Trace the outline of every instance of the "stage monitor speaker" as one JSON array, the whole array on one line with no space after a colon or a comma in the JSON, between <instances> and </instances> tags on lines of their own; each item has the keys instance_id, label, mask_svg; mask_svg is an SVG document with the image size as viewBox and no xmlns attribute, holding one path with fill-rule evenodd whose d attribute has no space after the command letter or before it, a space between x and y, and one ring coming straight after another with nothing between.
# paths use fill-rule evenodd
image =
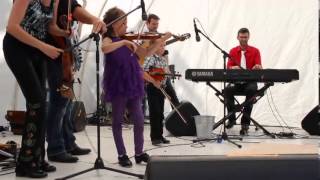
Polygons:
<instances>
[{"instance_id":1,"label":"stage monitor speaker","mask_svg":"<svg viewBox=\"0 0 320 180\"><path fill-rule=\"evenodd\" d=\"M302 120L301 124L303 129L309 133L311 135L320 135L320 117L319 106L317 106L309 112L306 117Z\"/></svg>"},{"instance_id":2,"label":"stage monitor speaker","mask_svg":"<svg viewBox=\"0 0 320 180\"><path fill-rule=\"evenodd\" d=\"M319 172L320 172L318 155L288 155L252 157L238 157L216 156L151 156L145 172L145 180L236 180L312 180L320 180Z\"/></svg>"},{"instance_id":3,"label":"stage monitor speaker","mask_svg":"<svg viewBox=\"0 0 320 180\"><path fill-rule=\"evenodd\" d=\"M166 128L172 135L177 136L194 136L196 135L196 131L195 122L193 116L198 115L200 114L197 110L190 102L186 101L181 101L180 105L176 107L178 110L186 121L188 121L186 125L179 115L176 110L171 111L165 119L165 126Z\"/></svg>"},{"instance_id":4,"label":"stage monitor speaker","mask_svg":"<svg viewBox=\"0 0 320 180\"><path fill-rule=\"evenodd\" d=\"M74 132L79 132L85 129L86 124L87 126L86 113L84 103L81 101L74 101L73 104L71 114L71 119L73 123L73 128Z\"/></svg>"}]
</instances>

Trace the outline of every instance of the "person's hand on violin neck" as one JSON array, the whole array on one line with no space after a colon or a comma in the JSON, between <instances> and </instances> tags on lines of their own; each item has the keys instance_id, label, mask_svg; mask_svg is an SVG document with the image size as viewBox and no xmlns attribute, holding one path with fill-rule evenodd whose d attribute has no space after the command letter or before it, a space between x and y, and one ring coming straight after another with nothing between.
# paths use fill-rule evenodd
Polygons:
<instances>
[{"instance_id":1,"label":"person's hand on violin neck","mask_svg":"<svg viewBox=\"0 0 320 180\"><path fill-rule=\"evenodd\" d=\"M143 51L139 52L139 50L138 48L139 56L140 57L144 57L153 55L161 46L164 42L172 36L173 35L169 32L166 33L160 38L157 39L152 42L150 42L150 46L146 49Z\"/></svg>"},{"instance_id":2,"label":"person's hand on violin neck","mask_svg":"<svg viewBox=\"0 0 320 180\"><path fill-rule=\"evenodd\" d=\"M172 35L172 33L171 32L168 32L164 33L164 34L160 39L164 41L165 41L171 37Z\"/></svg>"}]
</instances>

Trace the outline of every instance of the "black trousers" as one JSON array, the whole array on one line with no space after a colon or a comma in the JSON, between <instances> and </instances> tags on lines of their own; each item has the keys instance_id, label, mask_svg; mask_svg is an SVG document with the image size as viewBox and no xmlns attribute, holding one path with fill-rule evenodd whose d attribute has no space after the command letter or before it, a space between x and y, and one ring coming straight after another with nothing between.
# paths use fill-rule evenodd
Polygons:
<instances>
[{"instance_id":1,"label":"black trousers","mask_svg":"<svg viewBox=\"0 0 320 180\"><path fill-rule=\"evenodd\" d=\"M148 84L146 90L147 88L147 96L149 109L150 127L151 127L150 136L152 141L162 139L163 132L164 106L164 98L165 98L161 91L151 84Z\"/></svg>"},{"instance_id":2,"label":"black trousers","mask_svg":"<svg viewBox=\"0 0 320 180\"><path fill-rule=\"evenodd\" d=\"M164 110L164 101L165 97L162 92L151 84L149 83L146 88L147 92L147 96L149 108L149 113L151 130L150 134L151 140L158 140L162 138L163 136L163 130ZM169 80L167 80L166 85L164 89L165 91L171 98L172 103L176 106L179 105L179 101L176 95L176 93Z\"/></svg>"},{"instance_id":3,"label":"black trousers","mask_svg":"<svg viewBox=\"0 0 320 180\"><path fill-rule=\"evenodd\" d=\"M13 73L21 89L26 101L26 117L22 139L20 153L18 159L18 163L21 163L27 166L36 166L43 161L45 152L44 153L45 133L46 105L46 93L45 89L46 71L46 61L48 57L38 50L22 43L9 34L6 34L3 41L3 50L6 62Z\"/></svg>"},{"instance_id":4,"label":"black trousers","mask_svg":"<svg viewBox=\"0 0 320 180\"><path fill-rule=\"evenodd\" d=\"M171 102L177 107L180 103L178 98L176 94L176 92L172 85L171 81L168 79L166 82L166 86L165 90L167 94L171 97ZM142 103L142 109L145 116L146 109L146 106L147 96L146 94L143 98ZM147 84L145 87L145 91L147 91L147 86L146 88ZM173 108L171 104L172 110Z\"/></svg>"},{"instance_id":5,"label":"black trousers","mask_svg":"<svg viewBox=\"0 0 320 180\"><path fill-rule=\"evenodd\" d=\"M255 83L242 83L244 84L237 83L233 84L233 83L228 84L224 91L226 98L226 103L228 112L231 112L235 110L235 95L245 95L247 100L254 96L257 90L257 83L253 82ZM252 112L253 104L249 104L243 108L243 115L241 119L241 124L244 125L249 125L250 123L250 119L247 117L250 117ZM230 115L229 121L236 121L236 117L234 113L231 117Z\"/></svg>"}]
</instances>

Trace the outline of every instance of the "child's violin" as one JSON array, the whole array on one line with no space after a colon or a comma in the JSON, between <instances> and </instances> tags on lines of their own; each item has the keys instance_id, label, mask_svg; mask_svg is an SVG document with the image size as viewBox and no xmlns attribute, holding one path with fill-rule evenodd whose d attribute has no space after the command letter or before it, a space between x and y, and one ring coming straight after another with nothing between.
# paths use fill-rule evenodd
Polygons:
<instances>
[{"instance_id":1,"label":"child's violin","mask_svg":"<svg viewBox=\"0 0 320 180\"><path fill-rule=\"evenodd\" d=\"M121 38L132 41L133 40L153 40L161 38L161 34L148 33L138 34L128 33L122 36L121 37Z\"/></svg>"}]
</instances>

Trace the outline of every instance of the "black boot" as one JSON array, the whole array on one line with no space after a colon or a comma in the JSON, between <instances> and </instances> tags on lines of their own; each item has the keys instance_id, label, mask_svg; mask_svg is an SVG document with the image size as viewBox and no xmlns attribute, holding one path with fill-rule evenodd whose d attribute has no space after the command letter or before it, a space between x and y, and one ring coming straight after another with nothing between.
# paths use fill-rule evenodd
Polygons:
<instances>
[{"instance_id":1,"label":"black boot","mask_svg":"<svg viewBox=\"0 0 320 180\"><path fill-rule=\"evenodd\" d=\"M119 163L122 167L131 167L132 166L132 162L130 160L127 155L122 155L124 156L120 156L118 157Z\"/></svg>"},{"instance_id":2,"label":"black boot","mask_svg":"<svg viewBox=\"0 0 320 180\"><path fill-rule=\"evenodd\" d=\"M47 161L43 161L40 167L40 169L41 169L45 172L55 172L56 171L56 167L52 165L50 165Z\"/></svg>"},{"instance_id":3,"label":"black boot","mask_svg":"<svg viewBox=\"0 0 320 180\"><path fill-rule=\"evenodd\" d=\"M55 162L70 163L76 163L78 160L78 158L67 153L64 153L60 154L52 156L48 156L48 159L51 161Z\"/></svg>"},{"instance_id":4,"label":"black boot","mask_svg":"<svg viewBox=\"0 0 320 180\"><path fill-rule=\"evenodd\" d=\"M38 167L31 167L30 165L26 166L28 165L23 165L20 163L18 163L15 170L16 174L17 177L21 177L38 178L43 178L47 177L47 173L43 171L43 170Z\"/></svg>"},{"instance_id":5,"label":"black boot","mask_svg":"<svg viewBox=\"0 0 320 180\"><path fill-rule=\"evenodd\" d=\"M148 162L150 157L149 156L147 153L144 153L140 155L135 155L135 160L137 164L140 164L142 162L146 162L147 163Z\"/></svg>"},{"instance_id":6,"label":"black boot","mask_svg":"<svg viewBox=\"0 0 320 180\"><path fill-rule=\"evenodd\" d=\"M248 135L249 125L242 124L244 125L241 125L240 135L244 135L242 136L247 135Z\"/></svg>"},{"instance_id":7,"label":"black boot","mask_svg":"<svg viewBox=\"0 0 320 180\"><path fill-rule=\"evenodd\" d=\"M67 152L70 153L72 155L85 155L90 153L91 151L91 149L86 148L82 148L77 145L76 145L74 149L70 151Z\"/></svg>"},{"instance_id":8,"label":"black boot","mask_svg":"<svg viewBox=\"0 0 320 180\"><path fill-rule=\"evenodd\" d=\"M226 128L229 129L231 129L235 124L236 126L236 121L234 120L229 120L227 124L226 123Z\"/></svg>"},{"instance_id":9,"label":"black boot","mask_svg":"<svg viewBox=\"0 0 320 180\"><path fill-rule=\"evenodd\" d=\"M162 136L162 140L161 138L163 144L170 144L170 141L167 139L163 137Z\"/></svg>"}]
</instances>

